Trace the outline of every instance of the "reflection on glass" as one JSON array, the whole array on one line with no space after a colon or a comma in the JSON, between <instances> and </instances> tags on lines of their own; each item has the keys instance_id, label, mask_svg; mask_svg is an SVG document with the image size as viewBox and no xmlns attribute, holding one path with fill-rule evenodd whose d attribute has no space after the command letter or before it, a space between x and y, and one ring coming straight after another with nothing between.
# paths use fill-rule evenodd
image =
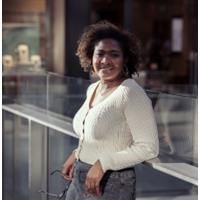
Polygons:
<instances>
[{"instance_id":1,"label":"reflection on glass","mask_svg":"<svg viewBox=\"0 0 200 200\"><path fill-rule=\"evenodd\" d=\"M47 100L48 105L47 109L50 111L64 115L72 118L75 114L78 109L79 109L86 97L86 91L91 81L78 78L64 77L49 73L47 77L48 81L47 80L48 85L48 89L47 94L48 95Z\"/></svg>"},{"instance_id":2,"label":"reflection on glass","mask_svg":"<svg viewBox=\"0 0 200 200\"><path fill-rule=\"evenodd\" d=\"M196 162L197 158L194 158L194 140L193 140L195 132L194 130L196 125L194 123L194 112L197 108L197 99L182 96L166 94L159 94L155 107L155 113L157 121L159 131L160 143L160 152L165 154L169 154L175 158L179 159L185 162L192 163Z\"/></svg>"}]
</instances>

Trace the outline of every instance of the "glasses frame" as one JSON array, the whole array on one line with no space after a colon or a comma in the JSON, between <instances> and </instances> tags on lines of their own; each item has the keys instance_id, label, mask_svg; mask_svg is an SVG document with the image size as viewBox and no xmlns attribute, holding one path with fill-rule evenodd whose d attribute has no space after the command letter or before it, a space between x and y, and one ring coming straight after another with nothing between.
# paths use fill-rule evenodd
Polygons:
<instances>
[{"instance_id":1,"label":"glasses frame","mask_svg":"<svg viewBox=\"0 0 200 200\"><path fill-rule=\"evenodd\" d=\"M66 183L66 187L65 188L62 192L58 194L54 193L51 193L41 189L37 191L40 193L42 193L50 197L53 197L59 200L60 200L62 199L69 188L69 186L71 182L72 181L64 179L64 175L61 170L57 169L53 170L50 174L51 176L57 173L58 174L61 176L62 176Z\"/></svg>"}]
</instances>

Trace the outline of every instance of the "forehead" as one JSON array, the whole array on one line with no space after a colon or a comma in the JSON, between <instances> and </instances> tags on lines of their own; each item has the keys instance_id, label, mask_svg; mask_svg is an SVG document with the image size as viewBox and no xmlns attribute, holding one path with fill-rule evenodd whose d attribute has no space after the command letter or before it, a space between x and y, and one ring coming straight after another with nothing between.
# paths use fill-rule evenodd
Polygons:
<instances>
[{"instance_id":1,"label":"forehead","mask_svg":"<svg viewBox=\"0 0 200 200\"><path fill-rule=\"evenodd\" d=\"M95 50L106 50L104 51L109 50L113 50L122 51L122 50L120 46L119 42L113 39L103 39L99 41L95 44Z\"/></svg>"}]
</instances>

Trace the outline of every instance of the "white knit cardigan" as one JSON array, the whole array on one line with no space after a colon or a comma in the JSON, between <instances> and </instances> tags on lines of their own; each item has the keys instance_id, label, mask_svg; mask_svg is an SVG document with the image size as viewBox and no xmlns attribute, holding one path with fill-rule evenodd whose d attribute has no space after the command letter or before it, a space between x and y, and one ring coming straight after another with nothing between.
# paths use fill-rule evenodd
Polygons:
<instances>
[{"instance_id":1,"label":"white knit cardigan","mask_svg":"<svg viewBox=\"0 0 200 200\"><path fill-rule=\"evenodd\" d=\"M73 126L75 133L79 135L79 145L75 152L76 158L89 164L94 164L98 159L100 162L104 172L108 170L118 170L133 166L147 160L158 156L159 146L157 128L152 107L151 101L147 96L143 89L132 79L126 79L107 97L101 102L91 108L89 107L89 103L94 92L99 82L97 82L90 85L87 91L87 97L82 106L76 114L73 120Z\"/></svg>"}]
</instances>

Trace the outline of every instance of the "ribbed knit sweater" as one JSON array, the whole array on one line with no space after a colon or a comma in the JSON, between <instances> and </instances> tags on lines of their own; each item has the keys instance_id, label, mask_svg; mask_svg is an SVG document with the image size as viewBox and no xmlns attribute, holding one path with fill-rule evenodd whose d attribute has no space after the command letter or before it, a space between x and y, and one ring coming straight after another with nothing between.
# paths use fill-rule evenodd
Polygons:
<instances>
[{"instance_id":1,"label":"ribbed knit sweater","mask_svg":"<svg viewBox=\"0 0 200 200\"><path fill-rule=\"evenodd\" d=\"M104 172L108 170L118 170L133 166L149 159L156 157L159 153L157 128L152 107L151 101L141 87L132 79L126 79L108 96L101 102L91 108L89 107L89 103L94 92L98 82L91 84L87 91L87 97L81 108L77 112L73 120L73 126L75 133L79 135L79 145L75 152L76 158L89 164L94 164L98 159L100 162Z\"/></svg>"}]
</instances>

